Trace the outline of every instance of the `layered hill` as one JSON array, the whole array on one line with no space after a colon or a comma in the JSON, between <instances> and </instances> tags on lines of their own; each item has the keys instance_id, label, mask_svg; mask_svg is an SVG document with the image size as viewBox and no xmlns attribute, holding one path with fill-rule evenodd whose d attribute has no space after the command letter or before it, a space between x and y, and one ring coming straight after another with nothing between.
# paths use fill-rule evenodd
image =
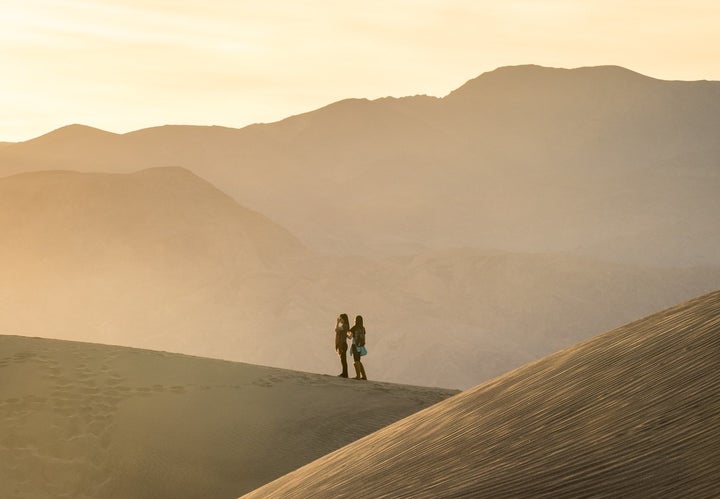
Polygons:
<instances>
[{"instance_id":1,"label":"layered hill","mask_svg":"<svg viewBox=\"0 0 720 499\"><path fill-rule=\"evenodd\" d=\"M319 497L576 497L580 496L713 497L720 491L720 375L716 367L720 352L720 292L714 292L593 338L483 384L393 424L297 470L243 497Z\"/></svg>"},{"instance_id":2,"label":"layered hill","mask_svg":"<svg viewBox=\"0 0 720 499\"><path fill-rule=\"evenodd\" d=\"M275 123L240 128L168 126L117 135L80 126L67 127L30 141L1 148L0 171L5 174L40 169L128 171L157 166L183 166L208 180L243 204L272 218L298 236L307 246L330 253L393 254L462 247L529 252L571 251L614 261L673 266L719 263L720 243L713 216L720 208L717 134L720 129L720 83L661 81L613 66L569 70L519 65L485 73L442 98L422 96L373 100L350 99Z\"/></svg>"},{"instance_id":3,"label":"layered hill","mask_svg":"<svg viewBox=\"0 0 720 499\"><path fill-rule=\"evenodd\" d=\"M179 249L198 262L216 261L226 259L251 268L279 262L289 256L302 253L302 247L291 234L260 214L243 207L213 186L185 169L179 168L157 168L125 175L83 174L64 171L45 171L13 176L0 179L0 222L7 236L15 238L29 250L41 249L45 256L71 254L75 257L88 257L92 252L116 250L120 255L130 242L154 247L157 253L163 256ZM85 246L91 239L89 235L94 237L92 243L106 246L102 249ZM188 245L190 233L193 241Z\"/></svg>"},{"instance_id":4,"label":"layered hill","mask_svg":"<svg viewBox=\"0 0 720 499\"><path fill-rule=\"evenodd\" d=\"M247 297L237 291L237 283L251 280L257 274L278 272L282 266L304 254L304 248L292 235L262 215L245 208L191 172L178 168L161 168L130 174L95 174L54 171L23 174L0 179L0 225L3 235L0 251L2 331L141 346L169 347L197 343L249 345L250 329L240 327L260 292ZM222 338L224 321L233 322L233 338ZM219 283L235 282L235 287L222 287Z\"/></svg>"},{"instance_id":5,"label":"layered hill","mask_svg":"<svg viewBox=\"0 0 720 499\"><path fill-rule=\"evenodd\" d=\"M719 268L673 269L615 264L566 254L526 254L480 251L467 249L377 260L324 257L303 262L303 268L287 272L282 277L284 285L276 288L277 299L290 305L283 309L284 322L303 332L304 356L285 355L283 366L310 371L332 372L337 361L329 352L332 322L325 319L343 311L364 316L370 353L366 359L367 368L373 377L401 382L466 389L488 379L632 320L717 288L720 278Z\"/></svg>"},{"instance_id":6,"label":"layered hill","mask_svg":"<svg viewBox=\"0 0 720 499\"><path fill-rule=\"evenodd\" d=\"M261 215L247 209L186 169L160 168L129 174L98 174L63 172L38 172L0 178L0 330L10 333L156 349L337 375L340 365L334 351L334 319L340 313L365 315L370 354L366 362L371 379L466 389L477 383L627 321L715 287L720 280L720 269L670 269L613 264L571 255L517 254L466 249L394 258L331 257L308 254L291 234Z\"/></svg>"},{"instance_id":7,"label":"layered hill","mask_svg":"<svg viewBox=\"0 0 720 499\"><path fill-rule=\"evenodd\" d=\"M520 65L483 74L447 96L347 100L276 123L241 128L166 126L119 135L74 124L33 140L0 148L0 173L58 168L77 172L37 172L0 179L0 329L10 332L159 349L334 374L338 363L332 348L333 319L341 312L365 315L371 342L368 368L373 379L464 388L638 317L718 287L720 280L718 149L718 82L662 82L615 66L566 70ZM163 165L182 165L126 174L81 174L76 171L130 172Z\"/></svg>"},{"instance_id":8,"label":"layered hill","mask_svg":"<svg viewBox=\"0 0 720 499\"><path fill-rule=\"evenodd\" d=\"M370 382L360 382L298 372L153 351L83 343L0 335L0 496L18 498L55 497L92 498L161 498L236 497L342 446L456 393L452 391Z\"/></svg>"}]
</instances>

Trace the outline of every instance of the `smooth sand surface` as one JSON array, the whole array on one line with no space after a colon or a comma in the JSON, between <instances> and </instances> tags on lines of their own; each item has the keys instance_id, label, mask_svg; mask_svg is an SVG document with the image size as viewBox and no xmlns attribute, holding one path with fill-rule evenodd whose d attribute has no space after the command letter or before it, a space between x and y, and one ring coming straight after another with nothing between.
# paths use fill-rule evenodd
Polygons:
<instances>
[{"instance_id":1,"label":"smooth sand surface","mask_svg":"<svg viewBox=\"0 0 720 499\"><path fill-rule=\"evenodd\" d=\"M340 447L458 392L453 391L355 380L131 348L13 336L0 336L0 498L234 498Z\"/></svg>"},{"instance_id":2,"label":"smooth sand surface","mask_svg":"<svg viewBox=\"0 0 720 499\"><path fill-rule=\"evenodd\" d=\"M345 447L245 496L249 498L308 498L371 497L376 498L513 497L720 497L720 290L617 329L557 353L481 385L409 417Z\"/></svg>"}]
</instances>

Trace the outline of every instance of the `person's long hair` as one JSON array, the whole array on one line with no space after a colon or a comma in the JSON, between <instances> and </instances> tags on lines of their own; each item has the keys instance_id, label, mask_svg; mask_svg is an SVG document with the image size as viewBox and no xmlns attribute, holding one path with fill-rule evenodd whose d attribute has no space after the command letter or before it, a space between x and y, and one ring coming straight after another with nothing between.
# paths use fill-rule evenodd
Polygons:
<instances>
[{"instance_id":1,"label":"person's long hair","mask_svg":"<svg viewBox=\"0 0 720 499\"><path fill-rule=\"evenodd\" d=\"M357 315L355 319L355 325L358 326L363 327L363 319L361 315Z\"/></svg>"},{"instance_id":2,"label":"person's long hair","mask_svg":"<svg viewBox=\"0 0 720 499\"><path fill-rule=\"evenodd\" d=\"M350 328L349 319L347 315L348 314L343 313L338 316L343 320L346 328Z\"/></svg>"}]
</instances>

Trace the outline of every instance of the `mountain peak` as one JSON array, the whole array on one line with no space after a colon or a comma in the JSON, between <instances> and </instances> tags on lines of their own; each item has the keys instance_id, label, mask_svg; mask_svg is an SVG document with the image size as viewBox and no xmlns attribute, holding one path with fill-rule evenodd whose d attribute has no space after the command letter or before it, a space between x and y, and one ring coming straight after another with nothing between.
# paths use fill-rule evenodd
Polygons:
<instances>
[{"instance_id":1,"label":"mountain peak","mask_svg":"<svg viewBox=\"0 0 720 499\"><path fill-rule=\"evenodd\" d=\"M482 74L466 83L452 92L447 96L464 96L487 90L505 88L515 90L526 87L552 86L556 87L586 83L621 83L625 84L631 81L641 82L660 81L620 66L612 65L580 67L571 69L541 66L532 64L504 66Z\"/></svg>"},{"instance_id":2,"label":"mountain peak","mask_svg":"<svg viewBox=\"0 0 720 499\"><path fill-rule=\"evenodd\" d=\"M117 134L86 125L78 124L71 124L59 128L38 137L31 139L25 142L32 142L41 141L45 142L66 141L99 137L104 137L117 136Z\"/></svg>"}]
</instances>

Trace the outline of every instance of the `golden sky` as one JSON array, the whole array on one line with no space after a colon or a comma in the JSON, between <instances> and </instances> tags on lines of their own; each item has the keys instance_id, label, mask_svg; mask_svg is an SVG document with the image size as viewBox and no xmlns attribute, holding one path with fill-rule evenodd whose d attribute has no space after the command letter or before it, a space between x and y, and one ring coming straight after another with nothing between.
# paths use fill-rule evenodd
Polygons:
<instances>
[{"instance_id":1,"label":"golden sky","mask_svg":"<svg viewBox=\"0 0 720 499\"><path fill-rule=\"evenodd\" d=\"M80 123L119 133L162 124L190 124L240 127L255 122L274 121L346 98L425 94L442 96L483 72L502 66L530 63L558 67L616 64L661 79L720 79L720 2L713 0L661 1L657 0L267 0L0 0L0 141L26 140L67 124Z\"/></svg>"}]
</instances>

